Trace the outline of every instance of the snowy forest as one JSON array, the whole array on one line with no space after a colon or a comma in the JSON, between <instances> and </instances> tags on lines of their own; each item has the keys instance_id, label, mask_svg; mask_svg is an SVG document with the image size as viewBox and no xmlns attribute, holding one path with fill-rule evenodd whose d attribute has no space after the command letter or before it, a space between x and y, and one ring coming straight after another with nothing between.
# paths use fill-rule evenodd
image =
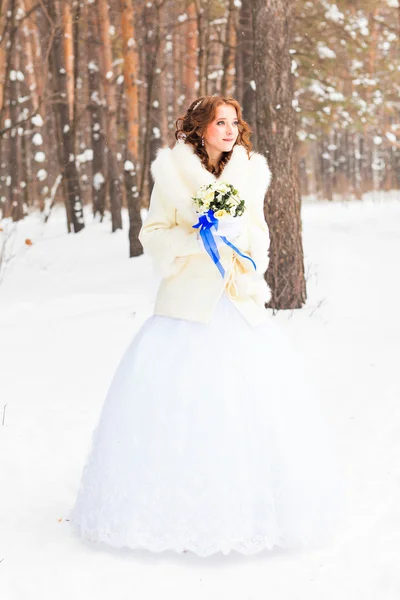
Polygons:
<instances>
[{"instance_id":1,"label":"snowy forest","mask_svg":"<svg viewBox=\"0 0 400 600\"><path fill-rule=\"evenodd\" d=\"M232 0L160 0L153 2L137 0L2 0L0 18L0 210L3 218L21 219L35 208L47 214L56 201L66 203L69 229L78 232L84 225L82 206L90 204L101 220L105 211L111 211L113 231L121 227L121 207L128 207L131 221L131 255L141 253L137 240L139 209L148 205L151 182L149 167L159 146L173 143L175 120L196 96L216 94L236 97L242 105L244 117L253 129L252 145L258 149L256 54L264 51L262 42L255 43L257 27L252 18L255 2ZM400 61L399 42L400 10L398 0L316 1L296 0L291 13L290 69L294 79L293 102L296 118L296 149L301 195L327 199L360 197L373 189L398 189L400 184Z\"/></svg>"}]
</instances>

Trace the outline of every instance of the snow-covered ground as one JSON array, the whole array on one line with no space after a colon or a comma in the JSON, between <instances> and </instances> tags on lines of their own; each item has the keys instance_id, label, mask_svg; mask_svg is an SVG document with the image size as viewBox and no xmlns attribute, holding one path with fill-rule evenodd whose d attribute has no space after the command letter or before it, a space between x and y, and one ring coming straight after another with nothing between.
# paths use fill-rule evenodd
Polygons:
<instances>
[{"instance_id":1,"label":"snow-covered ground","mask_svg":"<svg viewBox=\"0 0 400 600\"><path fill-rule=\"evenodd\" d=\"M308 285L308 302L302 310L280 312L274 317L305 356L310 374L315 377L338 439L339 450L345 462L348 510L343 527L328 547L307 552L267 552L248 557L235 554L199 558L194 555L96 549L75 538L66 519L74 500L90 439L109 384L122 353L141 324L151 314L156 283L147 257L128 259L127 229L110 235L110 224L93 223L87 214L87 228L76 236L66 234L63 208L56 210L45 227L37 214L18 224L12 243L12 257L0 282L0 594L1 600L100 600L104 598L183 600L398 600L400 596L400 321L399 317L400 199L397 192L347 203L304 203L303 210L305 261ZM24 242L28 237L34 243L28 247Z\"/></svg>"}]
</instances>

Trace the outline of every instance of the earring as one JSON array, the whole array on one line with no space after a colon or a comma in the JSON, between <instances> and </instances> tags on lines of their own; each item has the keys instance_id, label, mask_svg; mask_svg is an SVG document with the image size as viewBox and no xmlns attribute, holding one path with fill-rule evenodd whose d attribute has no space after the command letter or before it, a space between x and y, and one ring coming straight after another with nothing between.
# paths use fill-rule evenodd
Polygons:
<instances>
[{"instance_id":1,"label":"earring","mask_svg":"<svg viewBox=\"0 0 400 600\"><path fill-rule=\"evenodd\" d=\"M201 138L201 143L204 148L204 137Z\"/></svg>"}]
</instances>

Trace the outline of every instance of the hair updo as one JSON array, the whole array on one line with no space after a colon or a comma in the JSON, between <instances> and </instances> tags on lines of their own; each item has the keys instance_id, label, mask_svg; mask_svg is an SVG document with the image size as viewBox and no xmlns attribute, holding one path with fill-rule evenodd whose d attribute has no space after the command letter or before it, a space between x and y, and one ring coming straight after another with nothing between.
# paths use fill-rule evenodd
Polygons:
<instances>
[{"instance_id":1,"label":"hair updo","mask_svg":"<svg viewBox=\"0 0 400 600\"><path fill-rule=\"evenodd\" d=\"M184 142L191 145L206 169L218 177L230 158L235 145L241 145L245 147L249 156L252 146L250 141L251 129L247 122L242 117L242 112L238 101L231 97L211 96L202 96L193 101L189 107L185 115L178 118L175 123L176 127L175 136L176 140L184 140ZM217 107L226 104L231 105L236 110L238 123L238 136L232 150L228 152L222 152L221 158L216 166L212 165L209 161L209 157L205 148L202 144L202 138L207 126L215 117Z\"/></svg>"}]
</instances>

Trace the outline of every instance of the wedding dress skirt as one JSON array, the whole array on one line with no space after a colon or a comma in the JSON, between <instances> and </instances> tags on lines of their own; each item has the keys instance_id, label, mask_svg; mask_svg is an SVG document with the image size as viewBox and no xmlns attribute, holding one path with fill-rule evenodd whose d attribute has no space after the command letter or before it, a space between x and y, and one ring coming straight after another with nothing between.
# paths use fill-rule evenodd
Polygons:
<instances>
[{"instance_id":1,"label":"wedding dress skirt","mask_svg":"<svg viewBox=\"0 0 400 600\"><path fill-rule=\"evenodd\" d=\"M232 549L246 555L277 546L288 548L318 545L329 540L340 505L340 478L327 420L318 406L324 402L311 393L297 354L272 317L262 326L252 328L225 294L220 300L210 325L154 315L145 322L128 347L114 376L93 439L70 520L80 536L93 542L104 542L115 547L143 548L157 552L169 549L181 552L188 550L206 557L219 551L227 555Z\"/></svg>"}]
</instances>

